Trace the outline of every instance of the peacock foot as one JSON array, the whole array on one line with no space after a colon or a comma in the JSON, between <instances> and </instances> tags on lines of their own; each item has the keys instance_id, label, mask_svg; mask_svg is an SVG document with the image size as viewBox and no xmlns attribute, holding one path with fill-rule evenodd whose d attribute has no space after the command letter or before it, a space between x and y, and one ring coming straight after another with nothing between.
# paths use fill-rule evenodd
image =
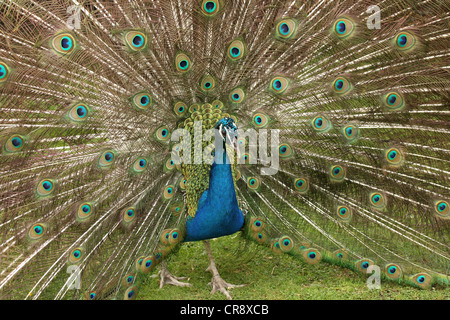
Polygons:
<instances>
[{"instance_id":1,"label":"peacock foot","mask_svg":"<svg viewBox=\"0 0 450 320\"><path fill-rule=\"evenodd\" d=\"M177 277L170 273L164 260L161 263L161 268L159 272L160 278L160 290L165 285L172 285L182 287L188 287L192 285L189 283L179 281L182 280L187 279L187 277Z\"/></svg>"},{"instance_id":2,"label":"peacock foot","mask_svg":"<svg viewBox=\"0 0 450 320\"><path fill-rule=\"evenodd\" d=\"M204 241L205 246L207 251L210 262L210 263L209 267L205 270L211 272L213 276L211 282L208 284L211 284L213 288L210 294L214 294L216 291L220 291L222 293L226 296L228 300L232 300L232 298L227 289L246 286L244 285L235 285L228 283L222 279L216 267L212 254L210 246L209 241Z\"/></svg>"}]
</instances>

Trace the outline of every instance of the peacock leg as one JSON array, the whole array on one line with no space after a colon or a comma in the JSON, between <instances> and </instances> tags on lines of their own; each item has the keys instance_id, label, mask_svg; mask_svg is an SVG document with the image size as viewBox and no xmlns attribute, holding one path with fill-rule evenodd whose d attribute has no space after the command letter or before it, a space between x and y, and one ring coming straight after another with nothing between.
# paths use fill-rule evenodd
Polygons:
<instances>
[{"instance_id":1,"label":"peacock leg","mask_svg":"<svg viewBox=\"0 0 450 320\"><path fill-rule=\"evenodd\" d=\"M163 260L161 263L161 267L159 272L160 278L160 288L167 284L183 287L192 286L190 285L192 284L179 281L179 280L183 280L188 278L186 277L177 277L171 274L167 267L166 262Z\"/></svg>"},{"instance_id":2,"label":"peacock leg","mask_svg":"<svg viewBox=\"0 0 450 320\"><path fill-rule=\"evenodd\" d=\"M218 290L224 294L227 298L227 299L232 300L231 296L228 291L227 289L229 289L238 287L242 287L245 285L236 285L230 284L224 281L220 275L216 267L210 246L210 245L209 241L204 241L205 246L210 262L210 264L206 271L211 271L211 272L213 276L210 284L213 286L211 293L212 294L216 292Z\"/></svg>"}]
</instances>

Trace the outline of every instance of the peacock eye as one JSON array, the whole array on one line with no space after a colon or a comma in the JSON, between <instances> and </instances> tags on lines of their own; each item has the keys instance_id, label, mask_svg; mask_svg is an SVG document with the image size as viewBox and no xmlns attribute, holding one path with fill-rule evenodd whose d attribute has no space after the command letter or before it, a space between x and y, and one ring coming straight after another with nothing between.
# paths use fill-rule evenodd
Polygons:
<instances>
[{"instance_id":1,"label":"peacock eye","mask_svg":"<svg viewBox=\"0 0 450 320\"><path fill-rule=\"evenodd\" d=\"M294 20L289 18L285 18L287 19L284 19L279 22L278 23L276 27L276 38L280 39L281 40L286 40L292 38L295 33L297 26L297 22Z\"/></svg>"},{"instance_id":2,"label":"peacock eye","mask_svg":"<svg viewBox=\"0 0 450 320\"><path fill-rule=\"evenodd\" d=\"M235 40L231 42L232 43L228 46L228 50L227 52L229 59L233 61L236 61L244 57L246 50L245 43L241 40Z\"/></svg>"},{"instance_id":3,"label":"peacock eye","mask_svg":"<svg viewBox=\"0 0 450 320\"><path fill-rule=\"evenodd\" d=\"M63 55L71 54L74 51L75 47L75 40L74 38L71 34L65 33L57 35L52 39L51 43L52 49L57 53Z\"/></svg>"},{"instance_id":4,"label":"peacock eye","mask_svg":"<svg viewBox=\"0 0 450 320\"><path fill-rule=\"evenodd\" d=\"M142 46L144 42L144 38L140 35L137 35L133 38L132 42L135 47L140 47Z\"/></svg>"},{"instance_id":5,"label":"peacock eye","mask_svg":"<svg viewBox=\"0 0 450 320\"><path fill-rule=\"evenodd\" d=\"M406 31L402 32L401 32L396 36L395 41L396 48L401 51L408 51L415 47L417 41L415 36L413 33Z\"/></svg>"},{"instance_id":6,"label":"peacock eye","mask_svg":"<svg viewBox=\"0 0 450 320\"><path fill-rule=\"evenodd\" d=\"M369 267L369 263L367 262L363 262L361 265L361 266L363 269L367 269Z\"/></svg>"},{"instance_id":7,"label":"peacock eye","mask_svg":"<svg viewBox=\"0 0 450 320\"><path fill-rule=\"evenodd\" d=\"M112 166L112 165L115 161L115 154L112 150L108 150L108 151L103 152L100 157L98 163L99 164L101 168L107 168Z\"/></svg>"},{"instance_id":8,"label":"peacock eye","mask_svg":"<svg viewBox=\"0 0 450 320\"><path fill-rule=\"evenodd\" d=\"M309 258L314 259L316 257L316 253L314 252L310 252L308 255Z\"/></svg>"},{"instance_id":9,"label":"peacock eye","mask_svg":"<svg viewBox=\"0 0 450 320\"><path fill-rule=\"evenodd\" d=\"M29 239L32 240L37 240L41 238L45 233L46 232L45 225L40 223L37 223L30 228L27 234Z\"/></svg>"},{"instance_id":10,"label":"peacock eye","mask_svg":"<svg viewBox=\"0 0 450 320\"><path fill-rule=\"evenodd\" d=\"M435 202L434 208L435 212L439 217L448 218L450 215L450 209L449 204L447 201L441 200L439 200Z\"/></svg>"},{"instance_id":11,"label":"peacock eye","mask_svg":"<svg viewBox=\"0 0 450 320\"><path fill-rule=\"evenodd\" d=\"M137 31L130 31L126 33L124 37L125 43L127 47L130 51L141 51L147 47L147 37L143 32Z\"/></svg>"},{"instance_id":12,"label":"peacock eye","mask_svg":"<svg viewBox=\"0 0 450 320\"><path fill-rule=\"evenodd\" d=\"M253 191L259 191L261 183L259 179L259 178L254 177L250 177L249 179L248 177L247 183L248 187Z\"/></svg>"},{"instance_id":13,"label":"peacock eye","mask_svg":"<svg viewBox=\"0 0 450 320\"><path fill-rule=\"evenodd\" d=\"M5 142L4 146L4 150L8 153L13 153L18 152L23 149L24 145L24 139L22 136L18 135L13 135Z\"/></svg>"},{"instance_id":14,"label":"peacock eye","mask_svg":"<svg viewBox=\"0 0 450 320\"><path fill-rule=\"evenodd\" d=\"M355 23L351 20L347 18L341 18L335 21L333 30L336 36L343 39L348 37L352 35L355 29Z\"/></svg>"},{"instance_id":15,"label":"peacock eye","mask_svg":"<svg viewBox=\"0 0 450 320\"><path fill-rule=\"evenodd\" d=\"M175 59L176 67L178 71L183 73L188 71L191 67L191 61L190 59L187 55L183 53L179 53L176 57Z\"/></svg>"},{"instance_id":16,"label":"peacock eye","mask_svg":"<svg viewBox=\"0 0 450 320\"><path fill-rule=\"evenodd\" d=\"M370 195L370 201L372 206L376 209L382 209L386 206L386 202L385 198L381 193L375 192Z\"/></svg>"},{"instance_id":17,"label":"peacock eye","mask_svg":"<svg viewBox=\"0 0 450 320\"><path fill-rule=\"evenodd\" d=\"M173 196L175 192L173 185L168 185L170 186L166 186L163 190L163 199L166 200L170 200Z\"/></svg>"},{"instance_id":18,"label":"peacock eye","mask_svg":"<svg viewBox=\"0 0 450 320\"><path fill-rule=\"evenodd\" d=\"M313 128L316 132L321 133L326 132L331 129L331 122L324 116L317 116L312 120L312 124Z\"/></svg>"},{"instance_id":19,"label":"peacock eye","mask_svg":"<svg viewBox=\"0 0 450 320\"><path fill-rule=\"evenodd\" d=\"M54 185L54 180L50 179L46 179L42 180L38 183L36 191L39 197L44 197L48 196L52 194L55 188Z\"/></svg>"},{"instance_id":20,"label":"peacock eye","mask_svg":"<svg viewBox=\"0 0 450 320\"><path fill-rule=\"evenodd\" d=\"M396 92L389 92L385 97L384 102L386 106L389 110L398 110L403 108L404 106L404 101L403 96Z\"/></svg>"},{"instance_id":21,"label":"peacock eye","mask_svg":"<svg viewBox=\"0 0 450 320\"><path fill-rule=\"evenodd\" d=\"M343 77L339 77L335 79L333 83L333 88L334 92L340 95L342 95L348 92L352 89L352 87L350 83L346 78Z\"/></svg>"},{"instance_id":22,"label":"peacock eye","mask_svg":"<svg viewBox=\"0 0 450 320\"><path fill-rule=\"evenodd\" d=\"M289 144L285 143L284 143L279 146L279 154L281 158L286 159L292 157L294 154L293 150Z\"/></svg>"},{"instance_id":23,"label":"peacock eye","mask_svg":"<svg viewBox=\"0 0 450 320\"><path fill-rule=\"evenodd\" d=\"M283 77L277 77L273 79L272 78L270 87L271 91L277 94L279 94L284 93L287 89L289 85L289 83L287 79Z\"/></svg>"},{"instance_id":24,"label":"peacock eye","mask_svg":"<svg viewBox=\"0 0 450 320\"><path fill-rule=\"evenodd\" d=\"M132 101L133 105L139 110L145 110L149 108L152 104L152 98L150 94L145 92L141 93L139 93L134 96L133 95Z\"/></svg>"},{"instance_id":25,"label":"peacock eye","mask_svg":"<svg viewBox=\"0 0 450 320\"><path fill-rule=\"evenodd\" d=\"M342 130L342 131L347 142L350 142L348 143L355 141L359 136L359 128L354 125L346 125Z\"/></svg>"},{"instance_id":26,"label":"peacock eye","mask_svg":"<svg viewBox=\"0 0 450 320\"><path fill-rule=\"evenodd\" d=\"M71 49L73 45L72 42L72 40L68 37L63 37L61 40L61 48L66 51Z\"/></svg>"},{"instance_id":27,"label":"peacock eye","mask_svg":"<svg viewBox=\"0 0 450 320\"><path fill-rule=\"evenodd\" d=\"M97 295L95 293L91 293L89 296L89 297L92 301L95 297Z\"/></svg>"},{"instance_id":28,"label":"peacock eye","mask_svg":"<svg viewBox=\"0 0 450 320\"><path fill-rule=\"evenodd\" d=\"M15 147L18 148L22 145L23 141L21 138L17 137L16 137L11 140L11 144Z\"/></svg>"},{"instance_id":29,"label":"peacock eye","mask_svg":"<svg viewBox=\"0 0 450 320\"><path fill-rule=\"evenodd\" d=\"M187 106L184 102L178 101L180 102L175 103L173 110L175 114L179 117L180 117L184 116L187 110Z\"/></svg>"},{"instance_id":30,"label":"peacock eye","mask_svg":"<svg viewBox=\"0 0 450 320\"><path fill-rule=\"evenodd\" d=\"M333 165L332 167L331 165L330 172L332 181L338 182L343 181L346 175L346 173L343 166L338 165Z\"/></svg>"},{"instance_id":31,"label":"peacock eye","mask_svg":"<svg viewBox=\"0 0 450 320\"><path fill-rule=\"evenodd\" d=\"M167 126L163 126L159 128L155 131L155 136L157 140L162 142L167 141L170 137L170 132L168 127Z\"/></svg>"},{"instance_id":32,"label":"peacock eye","mask_svg":"<svg viewBox=\"0 0 450 320\"><path fill-rule=\"evenodd\" d=\"M245 98L245 94L242 88L234 88L236 89L232 90L229 96L232 103L239 104L243 102Z\"/></svg>"},{"instance_id":33,"label":"peacock eye","mask_svg":"<svg viewBox=\"0 0 450 320\"><path fill-rule=\"evenodd\" d=\"M0 84L6 81L9 75L9 69L7 65L1 62L0 63Z\"/></svg>"},{"instance_id":34,"label":"peacock eye","mask_svg":"<svg viewBox=\"0 0 450 320\"><path fill-rule=\"evenodd\" d=\"M206 92L213 90L215 86L215 79L211 76L206 76L202 79L201 84L201 89Z\"/></svg>"},{"instance_id":35,"label":"peacock eye","mask_svg":"<svg viewBox=\"0 0 450 320\"><path fill-rule=\"evenodd\" d=\"M220 6L219 1L217 0L209 0L211 1L204 0L202 6L202 13L207 16L211 16L210 17L214 16L219 12Z\"/></svg>"}]
</instances>

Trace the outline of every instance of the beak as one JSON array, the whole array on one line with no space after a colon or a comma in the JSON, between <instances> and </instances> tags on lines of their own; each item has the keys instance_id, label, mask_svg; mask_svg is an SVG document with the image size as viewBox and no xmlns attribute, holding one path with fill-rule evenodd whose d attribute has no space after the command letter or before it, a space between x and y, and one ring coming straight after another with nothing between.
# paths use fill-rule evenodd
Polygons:
<instances>
[{"instance_id":1,"label":"beak","mask_svg":"<svg viewBox=\"0 0 450 320\"><path fill-rule=\"evenodd\" d=\"M237 152L238 149L237 140L237 135L232 133L230 133L230 131L228 128L221 125L220 125L219 129L225 142L227 142L228 141L233 147Z\"/></svg>"}]
</instances>

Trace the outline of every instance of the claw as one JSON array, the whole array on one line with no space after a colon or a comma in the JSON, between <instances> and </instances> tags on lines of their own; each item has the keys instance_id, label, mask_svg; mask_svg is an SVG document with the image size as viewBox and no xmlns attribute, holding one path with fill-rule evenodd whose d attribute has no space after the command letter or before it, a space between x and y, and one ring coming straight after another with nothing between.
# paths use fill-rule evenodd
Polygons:
<instances>
[{"instance_id":1,"label":"claw","mask_svg":"<svg viewBox=\"0 0 450 320\"><path fill-rule=\"evenodd\" d=\"M204 242L208 256L210 260L210 264L206 271L210 271L211 272L213 276L211 282L208 284L211 284L213 288L210 294L214 294L216 291L220 291L222 293L226 296L228 300L232 300L232 298L227 289L229 289L246 286L244 284L242 285L235 285L228 283L222 279L215 265L214 259L213 259L209 241L204 241Z\"/></svg>"},{"instance_id":2,"label":"claw","mask_svg":"<svg viewBox=\"0 0 450 320\"><path fill-rule=\"evenodd\" d=\"M172 285L182 287L187 287L192 286L190 285L192 284L179 281L180 280L189 279L186 277L177 277L171 274L166 265L165 261L161 262L161 268L159 272L160 278L160 290L165 285Z\"/></svg>"}]
</instances>

